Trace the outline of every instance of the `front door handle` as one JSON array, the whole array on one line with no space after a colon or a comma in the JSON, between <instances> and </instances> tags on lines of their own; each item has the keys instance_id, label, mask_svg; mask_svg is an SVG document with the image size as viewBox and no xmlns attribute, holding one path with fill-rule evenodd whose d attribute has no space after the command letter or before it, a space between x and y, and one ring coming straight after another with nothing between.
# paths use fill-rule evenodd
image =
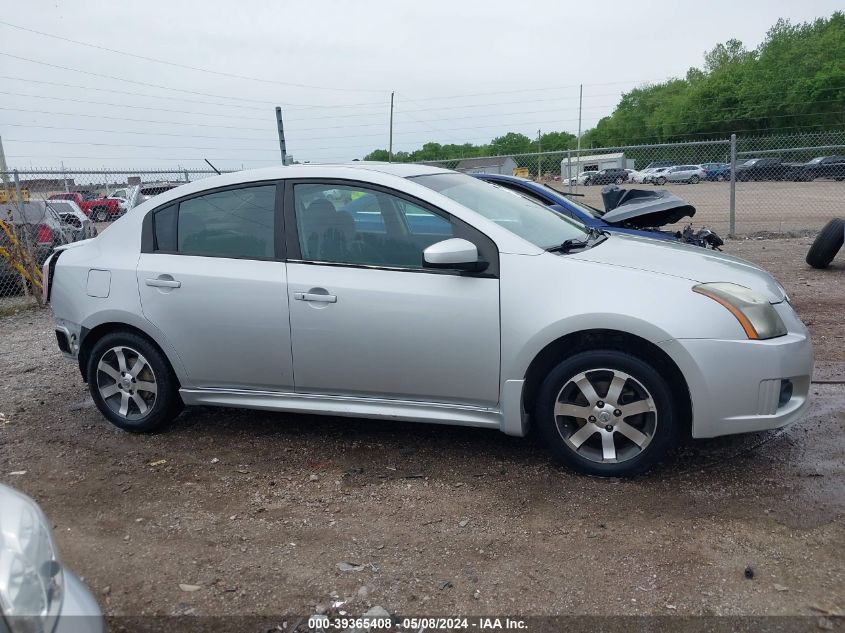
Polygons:
<instances>
[{"instance_id":1,"label":"front door handle","mask_svg":"<svg viewBox=\"0 0 845 633\"><path fill-rule=\"evenodd\" d=\"M313 302L333 303L337 302L337 295L311 293L295 292L293 297L297 300Z\"/></svg>"},{"instance_id":2,"label":"front door handle","mask_svg":"<svg viewBox=\"0 0 845 633\"><path fill-rule=\"evenodd\" d=\"M152 287L173 288L181 288L181 282L171 278L163 277L158 278L149 278L145 279L145 284Z\"/></svg>"}]
</instances>

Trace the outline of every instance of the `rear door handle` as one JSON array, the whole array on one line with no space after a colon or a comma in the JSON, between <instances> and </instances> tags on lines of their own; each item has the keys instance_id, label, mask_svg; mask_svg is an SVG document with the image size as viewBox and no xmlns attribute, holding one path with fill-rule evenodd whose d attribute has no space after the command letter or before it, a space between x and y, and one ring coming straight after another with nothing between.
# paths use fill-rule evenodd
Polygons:
<instances>
[{"instance_id":1,"label":"rear door handle","mask_svg":"<svg viewBox=\"0 0 845 633\"><path fill-rule=\"evenodd\" d=\"M293 297L297 300L314 302L333 303L337 303L337 296L335 295L311 293L295 292Z\"/></svg>"},{"instance_id":2,"label":"rear door handle","mask_svg":"<svg viewBox=\"0 0 845 633\"><path fill-rule=\"evenodd\" d=\"M175 288L181 288L181 282L173 279L161 278L145 278L145 284L152 287Z\"/></svg>"}]
</instances>

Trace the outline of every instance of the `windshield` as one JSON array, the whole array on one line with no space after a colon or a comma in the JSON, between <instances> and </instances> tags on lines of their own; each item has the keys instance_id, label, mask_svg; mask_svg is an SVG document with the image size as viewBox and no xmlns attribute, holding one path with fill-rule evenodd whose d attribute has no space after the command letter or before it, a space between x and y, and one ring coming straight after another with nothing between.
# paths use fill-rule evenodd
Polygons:
<instances>
[{"instance_id":1,"label":"windshield","mask_svg":"<svg viewBox=\"0 0 845 633\"><path fill-rule=\"evenodd\" d=\"M437 174L413 177L411 180L440 193L503 227L535 245L544 249L559 245L569 239L584 239L588 232L583 225L519 194L499 186L484 182L463 174L451 173Z\"/></svg>"}]
</instances>

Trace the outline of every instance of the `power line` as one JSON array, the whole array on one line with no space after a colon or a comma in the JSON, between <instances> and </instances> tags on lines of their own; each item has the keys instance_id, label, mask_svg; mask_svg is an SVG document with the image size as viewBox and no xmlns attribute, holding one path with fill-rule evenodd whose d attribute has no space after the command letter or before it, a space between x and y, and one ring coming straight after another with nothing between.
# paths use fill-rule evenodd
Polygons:
<instances>
[{"instance_id":1,"label":"power line","mask_svg":"<svg viewBox=\"0 0 845 633\"><path fill-rule=\"evenodd\" d=\"M201 135L190 135L159 132L137 131L106 129L81 128L73 127L10 123L0 123L0 126L49 129L86 132L109 133L128 134L150 136L159 136L185 138L205 138L216 139L239 140L254 140L258 141L265 140L276 142L275 139L264 137L239 137L223 136Z\"/></svg>"},{"instance_id":2,"label":"power line","mask_svg":"<svg viewBox=\"0 0 845 633\"><path fill-rule=\"evenodd\" d=\"M345 88L294 83L235 74L187 65L176 62L145 56L72 39L32 29L0 20L0 24L42 36L82 46L135 58L142 60L225 77L298 88L344 92L360 92L385 94L384 90Z\"/></svg>"},{"instance_id":3,"label":"power line","mask_svg":"<svg viewBox=\"0 0 845 633\"><path fill-rule=\"evenodd\" d=\"M255 103L268 103L267 101L261 100L199 92L175 88L109 75L101 74L37 60L16 55L6 52L0 51L0 55L23 61L63 70L116 81L120 81L137 85L199 96L211 97L217 99L228 99L236 101ZM294 104L287 104L293 107L319 107L317 106L297 106Z\"/></svg>"},{"instance_id":4,"label":"power line","mask_svg":"<svg viewBox=\"0 0 845 633\"><path fill-rule=\"evenodd\" d=\"M265 128L252 128L240 126L227 126L196 123L189 123L169 121L163 121L139 119L80 113L73 113L55 112L4 107L0 105L0 110L39 114L48 114L66 116L76 116L90 118L116 120L147 123L152 123L168 125L176 125L205 127L221 129L234 129L254 131L265 131Z\"/></svg>"},{"instance_id":5,"label":"power line","mask_svg":"<svg viewBox=\"0 0 845 633\"><path fill-rule=\"evenodd\" d=\"M144 145L135 144L113 143L107 143L80 141L65 141L47 140L25 139L16 139L6 138L4 142L33 143L64 144L75 145L114 147L150 148L162 150L177 149L204 150L222 150L220 149L243 151L276 152L276 149L258 148L232 148L210 147L178 146Z\"/></svg>"}]
</instances>

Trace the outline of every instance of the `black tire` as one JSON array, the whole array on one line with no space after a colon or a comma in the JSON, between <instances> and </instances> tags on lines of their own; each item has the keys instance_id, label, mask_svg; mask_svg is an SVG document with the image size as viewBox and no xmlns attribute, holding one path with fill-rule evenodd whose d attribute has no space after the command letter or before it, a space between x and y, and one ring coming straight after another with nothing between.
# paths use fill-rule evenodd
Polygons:
<instances>
[{"instance_id":1,"label":"black tire","mask_svg":"<svg viewBox=\"0 0 845 633\"><path fill-rule=\"evenodd\" d=\"M585 178L584 184L585 186L589 186L592 185L592 181L588 178L586 180Z\"/></svg>"},{"instance_id":2,"label":"black tire","mask_svg":"<svg viewBox=\"0 0 845 633\"><path fill-rule=\"evenodd\" d=\"M830 264L842 246L845 239L845 220L837 218L831 220L824 226L815 239L808 252L806 258L806 262L811 266L818 269L824 269Z\"/></svg>"},{"instance_id":3,"label":"black tire","mask_svg":"<svg viewBox=\"0 0 845 633\"><path fill-rule=\"evenodd\" d=\"M720 182L722 182L726 180L726 176L725 175L720 173L716 175L716 180Z\"/></svg>"},{"instance_id":4,"label":"black tire","mask_svg":"<svg viewBox=\"0 0 845 633\"><path fill-rule=\"evenodd\" d=\"M621 177L617 177L614 182L617 185L621 185L624 181L625 180Z\"/></svg>"},{"instance_id":5,"label":"black tire","mask_svg":"<svg viewBox=\"0 0 845 633\"><path fill-rule=\"evenodd\" d=\"M92 213L95 222L105 222L109 220L110 214L108 209L103 207L97 207L92 209Z\"/></svg>"},{"instance_id":6,"label":"black tire","mask_svg":"<svg viewBox=\"0 0 845 633\"><path fill-rule=\"evenodd\" d=\"M661 176L662 177L657 178L655 182L655 184L662 186L662 185L666 184L667 180L666 178Z\"/></svg>"},{"instance_id":7,"label":"black tire","mask_svg":"<svg viewBox=\"0 0 845 633\"><path fill-rule=\"evenodd\" d=\"M145 338L132 332L114 332L105 335L94 344L89 356L86 374L91 395L100 412L115 426L130 432L149 432L163 428L179 414L183 405L179 395L177 380L169 363L159 350ZM130 372L134 370L139 359L145 360L147 367L143 367L138 373L139 380L126 378L130 384L124 389L112 375L101 369L101 360L122 375L115 352L116 348L121 348L124 359L123 363ZM121 415L116 396L122 404L124 392L134 394L126 399L128 407L126 415ZM150 396L153 392L143 388L142 384L153 384L156 388L152 400ZM142 412L135 395L148 406L147 412ZM111 388L117 388L111 396L103 396Z\"/></svg>"},{"instance_id":8,"label":"black tire","mask_svg":"<svg viewBox=\"0 0 845 633\"><path fill-rule=\"evenodd\" d=\"M534 423L543 442L559 461L579 472L596 476L631 476L645 472L665 456L677 442L679 435L678 411L668 383L653 366L639 358L618 350L592 350L578 353L560 363L551 370L542 384L534 408ZM573 429L583 430L588 425L602 424L601 420L593 423L584 418L581 426L576 418L554 414L559 397L565 397L565 390L573 384L572 380L582 374L596 377L595 393L598 397L611 397L609 379L606 388L602 389L600 378L609 371L628 374L619 402L634 393L637 388L644 388L654 406L654 412L611 418L606 428L613 439L622 449L618 454L615 447L613 455L624 455L623 461L595 461L595 441L602 445L604 430L596 428L578 448L573 448L564 436ZM614 425L627 419L650 438L642 450ZM618 404L623 408L631 403Z\"/></svg>"},{"instance_id":9,"label":"black tire","mask_svg":"<svg viewBox=\"0 0 845 633\"><path fill-rule=\"evenodd\" d=\"M700 180L699 176L695 175L692 175L690 179L690 184L697 184L701 181Z\"/></svg>"}]
</instances>

